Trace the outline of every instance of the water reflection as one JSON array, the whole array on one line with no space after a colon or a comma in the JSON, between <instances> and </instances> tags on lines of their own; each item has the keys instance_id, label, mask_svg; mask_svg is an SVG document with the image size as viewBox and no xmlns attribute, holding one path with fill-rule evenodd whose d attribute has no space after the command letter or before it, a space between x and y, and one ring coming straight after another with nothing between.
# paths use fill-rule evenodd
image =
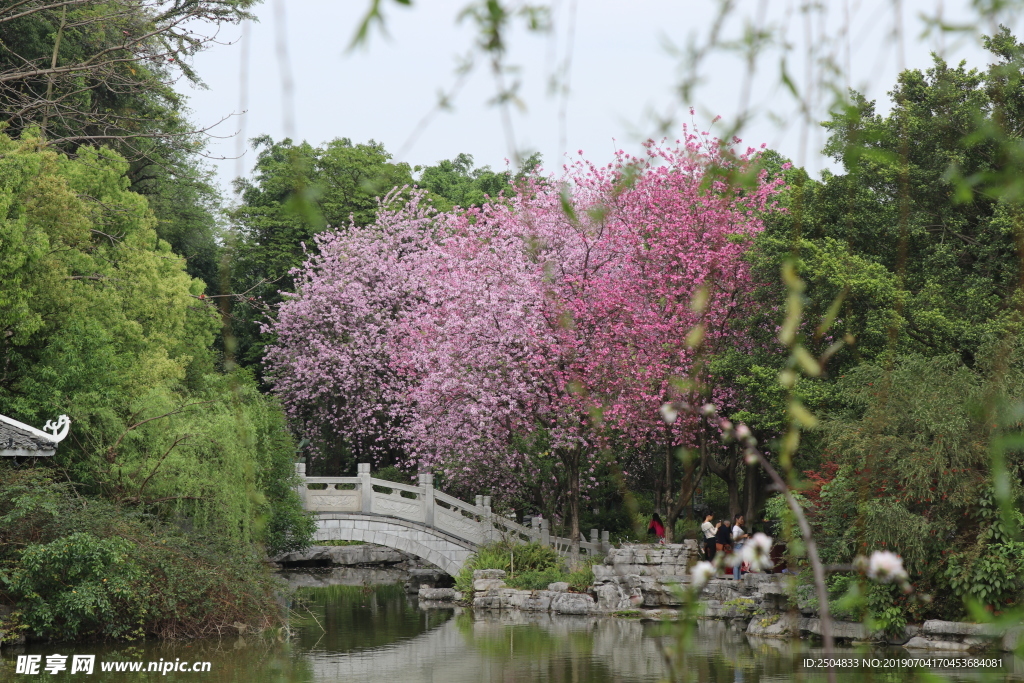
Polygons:
<instances>
[{"instance_id":1,"label":"water reflection","mask_svg":"<svg viewBox=\"0 0 1024 683\"><path fill-rule=\"evenodd\" d=\"M513 612L490 613L455 610L421 610L415 600L405 595L400 584L368 586L362 584L387 578L370 571L346 569L339 572L293 573L288 580L297 589L291 602L291 634L226 637L220 640L184 643L149 643L127 646L36 644L20 650L5 648L0 659L0 681L151 681L221 683L425 683L532 682L551 683L655 683L671 676L664 654L677 645L672 626L612 618L569 617ZM751 639L724 622L706 622L687 648L683 666L676 671L676 679L709 683L773 683L777 681L825 681L823 672L801 670L801 659L821 655L805 643ZM15 675L14 664L16 654L48 654L97 654L95 674ZM210 673L121 673L100 671L101 661L147 662L160 661L211 661ZM838 679L844 683L922 680L915 671L897 670L842 670ZM1023 680L1021 662L1007 656L1004 669L988 680ZM977 672L958 672L957 680L978 680ZM853 650L844 650L841 656L862 656ZM906 650L897 650L890 654L906 658ZM406 577L395 575L389 581L401 581Z\"/></svg>"},{"instance_id":2,"label":"water reflection","mask_svg":"<svg viewBox=\"0 0 1024 683\"><path fill-rule=\"evenodd\" d=\"M355 586L341 585L312 589L300 589L292 605L294 635L290 644L301 652L328 656L333 659L355 651L393 647L411 647L403 642L430 631L443 623L451 616L451 611L420 611L412 601L407 599L401 583L388 586Z\"/></svg>"}]
</instances>

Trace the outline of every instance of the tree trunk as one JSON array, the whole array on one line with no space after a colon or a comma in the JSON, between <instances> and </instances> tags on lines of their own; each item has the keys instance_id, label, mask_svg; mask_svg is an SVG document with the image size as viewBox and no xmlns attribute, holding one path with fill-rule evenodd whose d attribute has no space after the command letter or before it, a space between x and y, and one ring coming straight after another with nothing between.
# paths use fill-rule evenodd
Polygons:
<instances>
[{"instance_id":1,"label":"tree trunk","mask_svg":"<svg viewBox=\"0 0 1024 683\"><path fill-rule=\"evenodd\" d=\"M677 496L667 510L666 517L666 539L669 543L674 541L674 527L676 522L685 512L689 508L698 478L698 467L703 465L703 458L696 458L691 453L689 457L685 457L683 465L684 469Z\"/></svg>"},{"instance_id":2,"label":"tree trunk","mask_svg":"<svg viewBox=\"0 0 1024 683\"><path fill-rule=\"evenodd\" d=\"M734 446L725 463L720 462L715 456L708 453L704 454L703 460L706 464L707 469L725 482L728 490L729 508L729 516L733 517L742 511L741 500L739 489L738 467L742 457Z\"/></svg>"},{"instance_id":3,"label":"tree trunk","mask_svg":"<svg viewBox=\"0 0 1024 683\"><path fill-rule=\"evenodd\" d=\"M744 513L748 526L752 524L755 518L755 514L759 505L759 494L763 486L760 474L760 468L756 466L746 466L744 486L745 500L745 509Z\"/></svg>"},{"instance_id":4,"label":"tree trunk","mask_svg":"<svg viewBox=\"0 0 1024 683\"><path fill-rule=\"evenodd\" d=\"M667 444L665 452L665 465L664 476L661 499L664 504L662 508L665 516L665 540L669 543L673 542L674 519L671 515L674 507L672 496L672 453L673 449L672 447L670 426L666 424L666 430Z\"/></svg>"},{"instance_id":5,"label":"tree trunk","mask_svg":"<svg viewBox=\"0 0 1024 683\"><path fill-rule=\"evenodd\" d=\"M739 488L739 483L736 468L729 468L729 478L723 477L728 487L729 511L730 518L735 518L736 515L742 513L741 498Z\"/></svg>"},{"instance_id":6,"label":"tree trunk","mask_svg":"<svg viewBox=\"0 0 1024 683\"><path fill-rule=\"evenodd\" d=\"M580 513L580 463L581 455L579 446L566 453L567 457L563 461L566 465L569 482L569 510L570 564L572 570L579 564L580 550Z\"/></svg>"}]
</instances>

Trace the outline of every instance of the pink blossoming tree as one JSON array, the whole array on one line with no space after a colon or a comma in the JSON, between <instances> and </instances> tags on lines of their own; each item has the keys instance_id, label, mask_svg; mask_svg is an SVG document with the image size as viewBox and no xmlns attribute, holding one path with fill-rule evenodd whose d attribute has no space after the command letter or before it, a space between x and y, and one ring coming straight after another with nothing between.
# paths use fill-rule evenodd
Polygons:
<instances>
[{"instance_id":1,"label":"pink blossoming tree","mask_svg":"<svg viewBox=\"0 0 1024 683\"><path fill-rule=\"evenodd\" d=\"M723 344L743 346L747 338L731 324L748 303L751 282L743 251L761 227L758 215L771 207L775 185L759 178L743 187L729 180L749 166L754 149L738 156L706 136L689 135L672 148L648 144L643 159L619 153L614 163L601 167L581 161L569 166L561 183L522 187L512 199L468 211L431 216L415 204L397 211L382 211L375 227L332 234L320 239L321 254L304 267L299 295L282 306L276 328L280 341L268 358L287 409L309 430L376 430L376 439L401 440L411 461L499 491L514 487L526 464L512 443L540 429L562 466L568 491L570 535L578 551L581 484L601 455L617 444L664 453L671 488L670 447L692 443L697 426L688 416L667 426L658 413L662 403L681 398L677 380L692 374L696 352L712 353Z\"/></svg>"}]
</instances>

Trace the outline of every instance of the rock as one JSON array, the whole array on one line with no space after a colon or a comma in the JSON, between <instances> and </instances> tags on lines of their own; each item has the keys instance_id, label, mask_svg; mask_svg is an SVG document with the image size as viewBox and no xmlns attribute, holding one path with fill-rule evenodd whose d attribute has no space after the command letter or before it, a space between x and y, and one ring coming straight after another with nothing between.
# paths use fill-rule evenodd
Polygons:
<instances>
[{"instance_id":1,"label":"rock","mask_svg":"<svg viewBox=\"0 0 1024 683\"><path fill-rule=\"evenodd\" d=\"M435 601L453 601L457 599L455 589L451 588L433 588L422 586L417 593L420 600Z\"/></svg>"},{"instance_id":2,"label":"rock","mask_svg":"<svg viewBox=\"0 0 1024 683\"><path fill-rule=\"evenodd\" d=\"M483 592L505 588L505 582L499 578L483 578L474 580L474 592Z\"/></svg>"},{"instance_id":3,"label":"rock","mask_svg":"<svg viewBox=\"0 0 1024 683\"><path fill-rule=\"evenodd\" d=\"M507 576L505 570L495 569L474 570L473 576L474 580L481 579L503 579Z\"/></svg>"},{"instance_id":4,"label":"rock","mask_svg":"<svg viewBox=\"0 0 1024 683\"><path fill-rule=\"evenodd\" d=\"M744 584L746 588L756 590L765 584L772 584L775 582L774 575L762 573L746 573L741 576L740 581Z\"/></svg>"},{"instance_id":5,"label":"rock","mask_svg":"<svg viewBox=\"0 0 1024 683\"><path fill-rule=\"evenodd\" d=\"M993 640L991 636L964 636L962 643L972 648L978 648L992 644Z\"/></svg>"},{"instance_id":6,"label":"rock","mask_svg":"<svg viewBox=\"0 0 1024 683\"><path fill-rule=\"evenodd\" d=\"M502 597L496 593L484 593L482 594L476 594L473 600L473 608L476 609L501 610L502 606Z\"/></svg>"},{"instance_id":7,"label":"rock","mask_svg":"<svg viewBox=\"0 0 1024 683\"><path fill-rule=\"evenodd\" d=\"M619 583L603 583L594 585L594 592L597 598L598 608L602 611L612 612L633 609L634 605L631 597L637 598L640 605L643 599L638 588L635 593L627 588L623 588Z\"/></svg>"},{"instance_id":8,"label":"rock","mask_svg":"<svg viewBox=\"0 0 1024 683\"><path fill-rule=\"evenodd\" d=\"M689 583L689 577L685 576L664 575L660 576L638 576L639 587L643 597L643 605L650 607L680 606L683 602L683 593L681 584Z\"/></svg>"},{"instance_id":9,"label":"rock","mask_svg":"<svg viewBox=\"0 0 1024 683\"><path fill-rule=\"evenodd\" d=\"M408 562L414 558L398 550L369 544L346 546L312 546L304 551L285 553L272 558L273 562L287 566L349 566L383 564L395 564Z\"/></svg>"},{"instance_id":10,"label":"rock","mask_svg":"<svg viewBox=\"0 0 1024 683\"><path fill-rule=\"evenodd\" d=\"M604 566L597 565L593 568L596 580L599 576L609 577L616 575L622 576L631 574L642 576L686 575L688 567L696 556L697 550L696 541L689 539L680 544L658 545L628 545L610 550L604 561Z\"/></svg>"},{"instance_id":11,"label":"rock","mask_svg":"<svg viewBox=\"0 0 1024 683\"><path fill-rule=\"evenodd\" d=\"M592 597L588 594L560 593L555 593L551 601L551 611L563 614L578 615L585 615L594 612L596 605Z\"/></svg>"},{"instance_id":12,"label":"rock","mask_svg":"<svg viewBox=\"0 0 1024 683\"><path fill-rule=\"evenodd\" d=\"M446 573L435 569L409 569L409 577L405 584L405 592L411 594L418 594L420 587L437 588L448 588L454 586L454 581L452 577Z\"/></svg>"},{"instance_id":13,"label":"rock","mask_svg":"<svg viewBox=\"0 0 1024 683\"><path fill-rule=\"evenodd\" d=\"M962 622L955 622L936 620L928 620L922 625L921 634L930 635L987 636L991 638L999 637L1003 632L990 624L982 624Z\"/></svg>"},{"instance_id":14,"label":"rock","mask_svg":"<svg viewBox=\"0 0 1024 683\"><path fill-rule=\"evenodd\" d=\"M931 642L925 638L920 636L916 636L907 641L903 646L904 648L910 650L927 650L931 648Z\"/></svg>"},{"instance_id":15,"label":"rock","mask_svg":"<svg viewBox=\"0 0 1024 683\"><path fill-rule=\"evenodd\" d=\"M969 650L969 646L965 644L957 642L949 641L931 640L920 636L917 636L910 639L903 647L909 650L927 650L950 651L965 651Z\"/></svg>"},{"instance_id":16,"label":"rock","mask_svg":"<svg viewBox=\"0 0 1024 683\"><path fill-rule=\"evenodd\" d=\"M548 591L557 592L568 592L571 585L567 582L555 582L548 585Z\"/></svg>"},{"instance_id":17,"label":"rock","mask_svg":"<svg viewBox=\"0 0 1024 683\"><path fill-rule=\"evenodd\" d=\"M801 619L791 614L777 614L761 618L756 616L750 620L746 631L747 635L771 638L780 638L789 637L798 633Z\"/></svg>"},{"instance_id":18,"label":"rock","mask_svg":"<svg viewBox=\"0 0 1024 683\"><path fill-rule=\"evenodd\" d=\"M1016 651L1019 647L1024 646L1024 626L1015 626L1008 629L1003 636L1001 643L1003 651Z\"/></svg>"},{"instance_id":19,"label":"rock","mask_svg":"<svg viewBox=\"0 0 1024 683\"><path fill-rule=\"evenodd\" d=\"M701 594L701 598L726 602L741 597L745 597L744 590L745 586L742 581L738 582L732 579L716 578L712 578L705 586Z\"/></svg>"},{"instance_id":20,"label":"rock","mask_svg":"<svg viewBox=\"0 0 1024 683\"><path fill-rule=\"evenodd\" d=\"M548 591L539 591L517 590L510 589L507 591L503 591L503 596L506 600L502 608L517 609L524 611L541 612L550 611L553 596L559 594Z\"/></svg>"},{"instance_id":21,"label":"rock","mask_svg":"<svg viewBox=\"0 0 1024 683\"><path fill-rule=\"evenodd\" d=\"M832 634L834 638L849 640L866 640L869 636L862 623L832 620ZM801 631L821 636L822 635L820 619L816 618L804 618L800 620L799 627Z\"/></svg>"}]
</instances>

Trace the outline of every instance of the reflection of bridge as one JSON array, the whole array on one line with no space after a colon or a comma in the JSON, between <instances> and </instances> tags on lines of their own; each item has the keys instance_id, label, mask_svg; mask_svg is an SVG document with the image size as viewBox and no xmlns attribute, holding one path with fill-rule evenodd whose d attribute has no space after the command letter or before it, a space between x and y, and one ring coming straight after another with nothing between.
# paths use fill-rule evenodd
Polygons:
<instances>
[{"instance_id":1,"label":"reflection of bridge","mask_svg":"<svg viewBox=\"0 0 1024 683\"><path fill-rule=\"evenodd\" d=\"M496 681L591 680L588 674L597 663L608 672L607 680L653 681L662 680L667 672L657 639L645 636L644 625L635 620L504 612L479 616L471 621L454 618L413 638L377 648L340 654L313 650L302 655L314 683L343 681L347 683L434 683L438 681Z\"/></svg>"},{"instance_id":2,"label":"reflection of bridge","mask_svg":"<svg viewBox=\"0 0 1024 683\"><path fill-rule=\"evenodd\" d=\"M456 575L470 555L482 544L505 539L521 542L538 542L552 546L564 554L569 550L570 540L551 536L547 520L535 519L532 527L526 527L491 511L490 496L477 496L476 504L469 504L433 488L433 474L420 474L418 487L372 478L369 464L359 463L357 477L305 477L305 463L297 463L296 467L300 480L299 490L305 509L317 513L316 540L342 540L359 541L391 547L424 559L452 575ZM580 554L593 555L604 554L609 547L608 533L592 529L589 542L580 541Z\"/></svg>"}]
</instances>

